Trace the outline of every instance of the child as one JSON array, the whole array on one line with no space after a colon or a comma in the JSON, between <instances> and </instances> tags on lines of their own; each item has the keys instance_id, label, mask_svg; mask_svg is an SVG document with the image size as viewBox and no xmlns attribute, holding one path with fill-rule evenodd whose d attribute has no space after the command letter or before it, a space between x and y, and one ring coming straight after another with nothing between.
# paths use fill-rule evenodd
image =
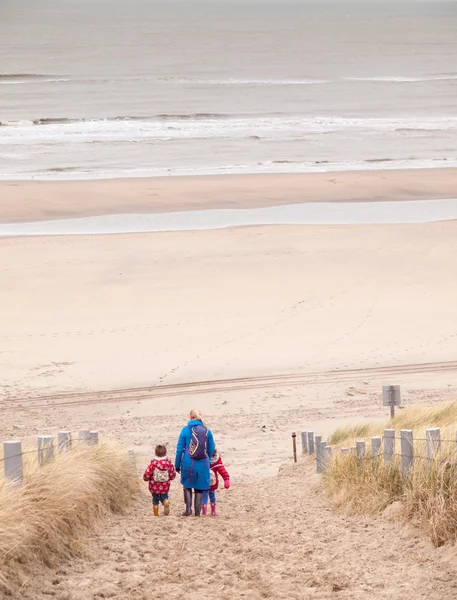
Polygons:
<instances>
[{"instance_id":1,"label":"child","mask_svg":"<svg viewBox=\"0 0 457 600\"><path fill-rule=\"evenodd\" d=\"M168 494L170 486L170 482L176 477L176 472L172 463L166 456L167 451L165 445L157 445L155 449L155 457L148 466L143 476L144 481L149 481L149 490L152 495L153 512L155 517L159 515L159 501L164 507L164 515L169 516L169 500Z\"/></svg>"},{"instance_id":2,"label":"child","mask_svg":"<svg viewBox=\"0 0 457 600\"><path fill-rule=\"evenodd\" d=\"M202 506L202 514L207 516L208 495L211 503L211 516L216 516L216 490L218 489L219 481L219 475L223 478L225 490L226 489L230 488L230 476L223 464L221 456L217 454L217 449L215 449L210 462L211 471L210 472L210 479L211 485L210 490L205 491L203 495Z\"/></svg>"}]
</instances>

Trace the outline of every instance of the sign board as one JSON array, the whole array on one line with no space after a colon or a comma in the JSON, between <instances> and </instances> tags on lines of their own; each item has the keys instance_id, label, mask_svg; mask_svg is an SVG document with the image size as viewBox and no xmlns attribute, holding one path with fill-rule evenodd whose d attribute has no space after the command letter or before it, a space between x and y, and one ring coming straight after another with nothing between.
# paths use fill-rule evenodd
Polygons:
<instances>
[{"instance_id":1,"label":"sign board","mask_svg":"<svg viewBox=\"0 0 457 600\"><path fill-rule=\"evenodd\" d=\"M385 406L401 406L401 394L399 385L390 386L382 386L382 390L383 404Z\"/></svg>"}]
</instances>

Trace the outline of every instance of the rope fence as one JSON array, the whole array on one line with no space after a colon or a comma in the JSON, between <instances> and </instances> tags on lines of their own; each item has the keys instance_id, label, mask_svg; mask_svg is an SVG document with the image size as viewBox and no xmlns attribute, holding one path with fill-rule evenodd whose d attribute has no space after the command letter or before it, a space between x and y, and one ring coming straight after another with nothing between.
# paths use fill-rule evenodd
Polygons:
<instances>
[{"instance_id":1,"label":"rope fence","mask_svg":"<svg viewBox=\"0 0 457 600\"><path fill-rule=\"evenodd\" d=\"M99 440L99 432L95 430L81 430L74 439L70 431L59 431L57 437L57 444L54 436L48 435L41 435L37 437L37 449L22 451L22 441L15 440L3 442L3 456L0 460L4 467L4 474L8 487L19 487L23 484L24 478L23 457L27 455L37 455L38 465L41 466L55 458L56 447L58 453L61 454L69 451L76 446L93 446L98 444Z\"/></svg>"},{"instance_id":2,"label":"rope fence","mask_svg":"<svg viewBox=\"0 0 457 600\"><path fill-rule=\"evenodd\" d=\"M446 464L457 463L457 435L455 440L441 439L441 433L439 428L428 428L426 432L426 438L420 437L415 438L412 430L400 430L400 435L393 429L385 429L382 436L372 437L368 445L365 440L357 440L355 446L345 447L329 446L322 436L318 435L311 431L301 431L302 453L308 455L314 455L316 459L316 471L321 474L326 471L333 457L338 455L342 456L351 455L355 456L357 460L375 462L382 458L386 465L392 462L395 458L400 458L402 476L406 477L414 467L415 461L427 461L431 468L432 463ZM440 458L440 454L444 453L446 443L451 453L445 458ZM420 452L425 449L425 455ZM396 446L400 446L400 453Z\"/></svg>"}]
</instances>

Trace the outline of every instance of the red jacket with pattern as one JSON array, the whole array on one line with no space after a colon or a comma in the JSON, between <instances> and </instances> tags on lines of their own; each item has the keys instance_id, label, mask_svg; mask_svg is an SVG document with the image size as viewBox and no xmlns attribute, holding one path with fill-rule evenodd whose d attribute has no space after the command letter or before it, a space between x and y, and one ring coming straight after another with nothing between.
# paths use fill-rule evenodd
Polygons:
<instances>
[{"instance_id":1,"label":"red jacket with pattern","mask_svg":"<svg viewBox=\"0 0 457 600\"><path fill-rule=\"evenodd\" d=\"M210 491L217 490L219 485L219 474L224 481L230 479L229 474L223 465L222 458L218 455L217 457L211 458L210 464L211 468L211 483L212 483Z\"/></svg>"},{"instance_id":2,"label":"red jacket with pattern","mask_svg":"<svg viewBox=\"0 0 457 600\"><path fill-rule=\"evenodd\" d=\"M176 471L171 461L166 457L153 459L145 471L143 477L144 481L149 481L149 491L153 494L164 494L169 492L170 483L176 476ZM167 476L158 474L157 471L163 472L167 472ZM166 481L157 481L157 479L163 479L167 477Z\"/></svg>"}]
</instances>

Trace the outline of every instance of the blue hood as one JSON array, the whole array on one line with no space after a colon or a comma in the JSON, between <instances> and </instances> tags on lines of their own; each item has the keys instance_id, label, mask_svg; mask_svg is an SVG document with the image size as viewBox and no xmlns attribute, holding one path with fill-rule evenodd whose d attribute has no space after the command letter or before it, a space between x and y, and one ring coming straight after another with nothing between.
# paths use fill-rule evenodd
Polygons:
<instances>
[{"instance_id":1,"label":"blue hood","mask_svg":"<svg viewBox=\"0 0 457 600\"><path fill-rule=\"evenodd\" d=\"M198 425L202 426L203 425L201 421L199 420L192 420L188 421L188 427L193 427Z\"/></svg>"}]
</instances>

